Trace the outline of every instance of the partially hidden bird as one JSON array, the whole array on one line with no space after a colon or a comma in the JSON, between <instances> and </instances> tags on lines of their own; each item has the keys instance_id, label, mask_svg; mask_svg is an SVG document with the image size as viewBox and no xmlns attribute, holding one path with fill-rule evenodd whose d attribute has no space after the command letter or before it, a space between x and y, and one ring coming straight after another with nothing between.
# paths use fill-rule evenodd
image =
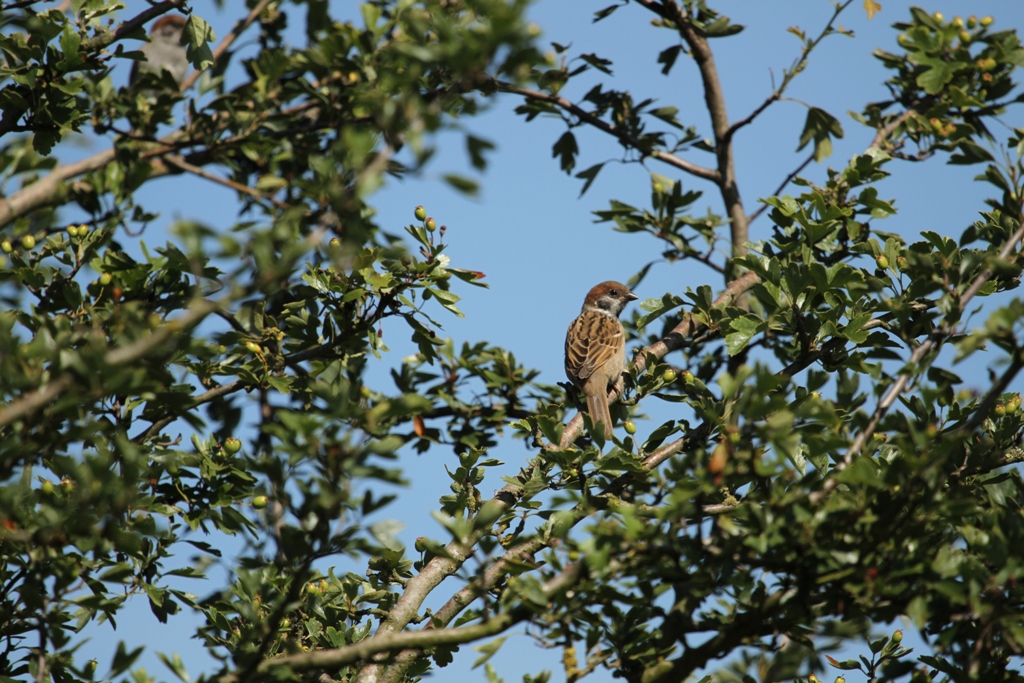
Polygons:
<instances>
[{"instance_id":1,"label":"partially hidden bird","mask_svg":"<svg viewBox=\"0 0 1024 683\"><path fill-rule=\"evenodd\" d=\"M613 281L607 281L594 286L587 294L580 314L573 320L568 329L565 342L565 369L567 377L585 396L588 413L595 431L602 423L605 439L611 439L613 432L608 403L608 391L617 384L625 368L625 333L619 317L625 306L638 298L623 284Z\"/></svg>"},{"instance_id":2,"label":"partially hidden bird","mask_svg":"<svg viewBox=\"0 0 1024 683\"><path fill-rule=\"evenodd\" d=\"M134 84L145 71L159 74L164 70L169 71L178 84L183 81L189 66L186 54L186 49L181 43L182 33L188 21L183 17L177 14L164 16L153 23L150 33L150 42L143 44L139 49L146 56L146 61L134 61L128 83Z\"/></svg>"}]
</instances>

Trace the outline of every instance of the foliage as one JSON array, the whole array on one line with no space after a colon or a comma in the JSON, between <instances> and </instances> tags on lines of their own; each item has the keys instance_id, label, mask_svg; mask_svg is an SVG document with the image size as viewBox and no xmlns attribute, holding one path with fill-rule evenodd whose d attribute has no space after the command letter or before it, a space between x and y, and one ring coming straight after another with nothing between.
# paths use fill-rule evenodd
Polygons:
<instances>
[{"instance_id":1,"label":"foliage","mask_svg":"<svg viewBox=\"0 0 1024 683\"><path fill-rule=\"evenodd\" d=\"M127 62L147 20L185 5L171 0L117 24L118 2L75 2L70 15L29 2L3 14L2 166L0 310L0 669L5 677L64 680L146 678L123 645L109 666L81 658L82 630L117 619L129 596L143 593L160 622L192 609L205 619L197 635L221 665L217 680L412 680L453 661L460 644L477 642L483 665L517 623L544 645L561 649L567 681L607 668L629 681L681 680L711 670L706 680L790 680L829 666L874 680L1020 681L1014 666L1024 651L1024 549L1021 398L1008 390L1024 363L1020 297L1024 132L993 133L996 118L1024 99L1012 75L1024 62L1018 36L986 19L949 19L914 8L890 51L878 51L892 98L867 105L854 119L876 133L873 144L818 185L798 175L807 162L826 159L844 127L822 106L810 105L798 145L809 158L757 212L744 208L732 159L735 133L781 99L850 2L815 37L793 28L803 48L770 97L744 120L728 120L710 46L743 30L701 0L613 5L595 15L647 11L672 42L653 67L667 74L686 65L701 72L712 130L685 125L675 109L601 82L576 103L561 95L583 73L611 78L611 62L595 54L542 56L522 2L498 0L385 1L362 4L362 26L331 21L327 2L256 2L221 42L195 12L185 33L195 74L177 90L113 86L112 69ZM567 125L552 147L563 171L574 172L588 134L612 135L630 162L655 162L695 179L720 199L723 215L693 213L701 193L654 173L649 208L613 200L597 217L623 232L652 235L668 261L695 259L726 279L718 297L709 286L646 300L627 325L641 346L615 409L624 417L664 401L677 416L643 434L589 438L571 403L503 348L478 340L458 346L437 334L444 315L460 315L458 292L483 276L450 263L443 226L418 207L404 233L377 224L370 199L384 177L415 173L431 157L431 134L493 99L530 118L555 114ZM975 223L956 236L930 229L911 242L878 227L897 208L876 186L903 163L937 156L978 167L993 193ZM401 450L452 452L451 489L434 512L449 535L402 547L389 525L367 521L393 499L383 485L408 483L394 459ZM239 220L230 226L181 221L163 247L130 244L154 217L136 196L141 185L180 172L236 191ZM531 450L531 460L491 499L478 490L510 424ZM419 348L382 387L365 378L392 335L407 336ZM88 131L111 139L111 148L74 164L58 160L68 135ZM914 658L899 632L879 639L872 628L906 616L934 650ZM972 356L993 369L983 392L969 392L951 363ZM249 30L261 47L235 83L230 45ZM304 9L306 46L290 48L281 32ZM462 583L432 612L423 601L453 574ZM774 225L770 239L749 242L749 224L763 214ZM217 542L226 535L245 539L241 558L225 559ZM872 655L840 662L826 653L851 642ZM474 167L483 168L491 142L467 138ZM67 227L61 207L81 210L90 220ZM202 597L175 587L178 576L197 580ZM603 163L576 173L587 192ZM229 562L227 583L214 581L210 569ZM712 151L712 167L690 161L694 151ZM457 190L474 191L472 179L449 178ZM240 433L243 418L259 422L255 435ZM727 231L728 258L714 249ZM183 661L164 659L184 679Z\"/></svg>"}]
</instances>

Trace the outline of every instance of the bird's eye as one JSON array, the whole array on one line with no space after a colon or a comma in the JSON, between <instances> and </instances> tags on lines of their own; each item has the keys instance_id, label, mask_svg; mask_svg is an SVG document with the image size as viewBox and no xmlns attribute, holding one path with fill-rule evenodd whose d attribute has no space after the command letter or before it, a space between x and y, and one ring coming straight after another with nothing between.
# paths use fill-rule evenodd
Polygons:
<instances>
[{"instance_id":1,"label":"bird's eye","mask_svg":"<svg viewBox=\"0 0 1024 683\"><path fill-rule=\"evenodd\" d=\"M620 294L619 293L616 289L612 289L608 292L613 296L617 296Z\"/></svg>"}]
</instances>

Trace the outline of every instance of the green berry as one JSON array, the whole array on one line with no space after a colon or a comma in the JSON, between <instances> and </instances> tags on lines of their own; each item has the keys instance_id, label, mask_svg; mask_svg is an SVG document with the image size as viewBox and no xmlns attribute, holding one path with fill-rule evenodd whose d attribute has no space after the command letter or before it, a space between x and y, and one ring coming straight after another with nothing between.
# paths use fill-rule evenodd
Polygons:
<instances>
[{"instance_id":1,"label":"green berry","mask_svg":"<svg viewBox=\"0 0 1024 683\"><path fill-rule=\"evenodd\" d=\"M421 205L416 206L414 213L416 220L422 221L426 219L427 215L425 208Z\"/></svg>"},{"instance_id":2,"label":"green berry","mask_svg":"<svg viewBox=\"0 0 1024 683\"><path fill-rule=\"evenodd\" d=\"M669 368L664 372L662 376L665 383L671 383L675 381L677 377L677 373L673 369Z\"/></svg>"},{"instance_id":3,"label":"green berry","mask_svg":"<svg viewBox=\"0 0 1024 683\"><path fill-rule=\"evenodd\" d=\"M1005 404L999 403L994 408L994 414L998 417L1002 417L1007 413L1007 408Z\"/></svg>"},{"instance_id":4,"label":"green berry","mask_svg":"<svg viewBox=\"0 0 1024 683\"><path fill-rule=\"evenodd\" d=\"M36 245L36 240L34 236L29 234L22 237L21 242L23 247L29 250L33 249Z\"/></svg>"},{"instance_id":5,"label":"green berry","mask_svg":"<svg viewBox=\"0 0 1024 683\"><path fill-rule=\"evenodd\" d=\"M233 437L228 437L223 444L224 451L230 455L234 455L240 451L242 444L240 440Z\"/></svg>"},{"instance_id":6,"label":"green berry","mask_svg":"<svg viewBox=\"0 0 1024 683\"><path fill-rule=\"evenodd\" d=\"M12 243L8 240L3 240L5 241L0 242L0 249L5 253L10 253L13 251L13 247Z\"/></svg>"},{"instance_id":7,"label":"green berry","mask_svg":"<svg viewBox=\"0 0 1024 683\"><path fill-rule=\"evenodd\" d=\"M266 508L269 502L268 496L263 495L253 497L252 502L252 507L255 509L262 509Z\"/></svg>"},{"instance_id":8,"label":"green berry","mask_svg":"<svg viewBox=\"0 0 1024 683\"><path fill-rule=\"evenodd\" d=\"M341 247L341 243L339 238L335 237L329 241L329 248L333 249L337 249Z\"/></svg>"},{"instance_id":9,"label":"green berry","mask_svg":"<svg viewBox=\"0 0 1024 683\"><path fill-rule=\"evenodd\" d=\"M433 232L436 228L436 221L432 218L427 218L425 222L425 226L429 231Z\"/></svg>"},{"instance_id":10,"label":"green berry","mask_svg":"<svg viewBox=\"0 0 1024 683\"><path fill-rule=\"evenodd\" d=\"M875 258L879 268L886 269L890 266L888 258L884 255L880 254Z\"/></svg>"},{"instance_id":11,"label":"green berry","mask_svg":"<svg viewBox=\"0 0 1024 683\"><path fill-rule=\"evenodd\" d=\"M937 11L935 12L934 12L932 16L935 21L940 23L944 21L944 17L943 13Z\"/></svg>"},{"instance_id":12,"label":"green berry","mask_svg":"<svg viewBox=\"0 0 1024 683\"><path fill-rule=\"evenodd\" d=\"M897 630L893 632L891 640L897 644L901 643L903 638L903 634L902 630Z\"/></svg>"},{"instance_id":13,"label":"green berry","mask_svg":"<svg viewBox=\"0 0 1024 683\"><path fill-rule=\"evenodd\" d=\"M632 435L636 434L637 428L634 422L630 420L624 422L623 426L627 434Z\"/></svg>"},{"instance_id":14,"label":"green berry","mask_svg":"<svg viewBox=\"0 0 1024 683\"><path fill-rule=\"evenodd\" d=\"M260 346L256 342L250 341L245 343L245 348L250 352L254 354L259 354L262 350Z\"/></svg>"},{"instance_id":15,"label":"green berry","mask_svg":"<svg viewBox=\"0 0 1024 683\"><path fill-rule=\"evenodd\" d=\"M681 374L685 384L692 384L695 378L693 374L690 370L686 370Z\"/></svg>"},{"instance_id":16,"label":"green berry","mask_svg":"<svg viewBox=\"0 0 1024 683\"><path fill-rule=\"evenodd\" d=\"M112 281L112 275L109 273L102 273L99 279L99 283L101 286L105 286L109 285Z\"/></svg>"},{"instance_id":17,"label":"green berry","mask_svg":"<svg viewBox=\"0 0 1024 683\"><path fill-rule=\"evenodd\" d=\"M987 27L994 23L994 20L992 16L986 16L981 18L979 23L983 27Z\"/></svg>"}]
</instances>

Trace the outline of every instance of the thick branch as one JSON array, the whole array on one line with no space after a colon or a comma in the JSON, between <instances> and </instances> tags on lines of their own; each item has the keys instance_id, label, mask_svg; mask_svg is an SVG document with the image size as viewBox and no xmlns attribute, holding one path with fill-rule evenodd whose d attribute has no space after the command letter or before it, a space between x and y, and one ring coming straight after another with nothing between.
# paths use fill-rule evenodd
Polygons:
<instances>
[{"instance_id":1,"label":"thick branch","mask_svg":"<svg viewBox=\"0 0 1024 683\"><path fill-rule=\"evenodd\" d=\"M264 673L281 666L293 671L334 668L364 659L374 654L410 648L418 648L459 644L476 640L503 632L515 624L527 619L534 614L534 608L522 604L506 613L489 619L479 624L454 629L417 631L396 633L384 636L378 635L355 644L333 650L319 651L267 660L259 664L258 673ZM585 563L581 560L571 565L544 584L542 591L549 602L575 584L583 574ZM377 665L370 665L361 671L357 681L363 683L378 682ZM221 679L221 683L235 683L234 677L229 676Z\"/></svg>"},{"instance_id":2,"label":"thick branch","mask_svg":"<svg viewBox=\"0 0 1024 683\"><path fill-rule=\"evenodd\" d=\"M527 558L544 547L559 544L559 536L548 537L546 533L538 533L529 540L513 547L494 563L475 581L456 592L432 617L423 630L431 630L444 627L477 598L496 586L506 574L510 563ZM643 460L642 467L648 471L652 471L677 453L704 441L712 426L711 421L707 421L675 441L656 450ZM404 680L407 672L421 654L419 649L407 648L394 657L393 661L375 669L377 683L399 683ZM596 498L606 499L618 496L633 482L633 474L617 477ZM565 523L574 527L593 511L588 501L576 505L572 510L572 519ZM735 503L704 505L700 512L705 515L721 514L735 508Z\"/></svg>"},{"instance_id":3,"label":"thick branch","mask_svg":"<svg viewBox=\"0 0 1024 683\"><path fill-rule=\"evenodd\" d=\"M64 182L74 177L100 169L114 160L116 155L115 148L110 148L73 164L57 167L46 176L17 192L8 199L0 201L0 226L6 225L15 219L54 202Z\"/></svg>"},{"instance_id":4,"label":"thick branch","mask_svg":"<svg viewBox=\"0 0 1024 683\"><path fill-rule=\"evenodd\" d=\"M714 135L718 177L717 183L730 220L732 254L734 258L747 254L746 243L749 238L748 218L743 207L736 179L730 128L725 99L713 54L706 38L698 31L689 18L673 0L636 0L639 4L674 24L687 45L700 73L703 85L705 102L710 116ZM727 278L736 276L734 269L728 268Z\"/></svg>"}]
</instances>

